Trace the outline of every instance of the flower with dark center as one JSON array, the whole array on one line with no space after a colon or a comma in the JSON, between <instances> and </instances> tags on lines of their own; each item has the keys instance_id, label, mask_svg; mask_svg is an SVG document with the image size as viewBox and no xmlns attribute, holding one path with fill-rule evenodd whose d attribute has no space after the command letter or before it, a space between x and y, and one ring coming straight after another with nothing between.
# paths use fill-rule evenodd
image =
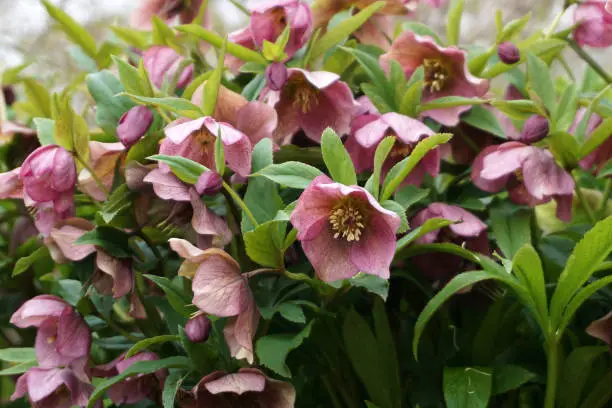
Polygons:
<instances>
[{"instance_id":1,"label":"flower with dark center","mask_svg":"<svg viewBox=\"0 0 612 408\"><path fill-rule=\"evenodd\" d=\"M432 93L439 92L443 90L450 79L450 71L444 66L440 60L436 59L424 59L423 63L424 69L424 88Z\"/></svg>"}]
</instances>

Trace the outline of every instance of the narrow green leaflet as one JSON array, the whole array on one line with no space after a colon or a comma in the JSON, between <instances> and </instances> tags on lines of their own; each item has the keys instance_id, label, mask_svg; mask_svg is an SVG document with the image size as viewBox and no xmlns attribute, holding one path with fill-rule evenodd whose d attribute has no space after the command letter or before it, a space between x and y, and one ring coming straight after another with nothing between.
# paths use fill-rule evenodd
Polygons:
<instances>
[{"instance_id":1,"label":"narrow green leaflet","mask_svg":"<svg viewBox=\"0 0 612 408\"><path fill-rule=\"evenodd\" d=\"M501 138L505 139L507 138L504 131L501 127L498 120L492 111L481 106L476 105L467 113L461 117L462 121L476 128L483 130Z\"/></svg>"},{"instance_id":2,"label":"narrow green leaflet","mask_svg":"<svg viewBox=\"0 0 612 408\"><path fill-rule=\"evenodd\" d=\"M349 155L337 134L331 128L327 128L323 133L321 139L321 149L324 161L334 181L350 186L353 185L357 185L357 180L353 163Z\"/></svg>"},{"instance_id":3,"label":"narrow green leaflet","mask_svg":"<svg viewBox=\"0 0 612 408\"><path fill-rule=\"evenodd\" d=\"M484 104L488 102L488 100L477 98L472 98L457 96L445 96L432 100L421 105L419 111L421 112L425 112L430 110L447 108L451 107L464 106L480 105Z\"/></svg>"},{"instance_id":4,"label":"narrow green leaflet","mask_svg":"<svg viewBox=\"0 0 612 408\"><path fill-rule=\"evenodd\" d=\"M138 104L166 109L176 113L177 115L195 119L199 118L203 116L202 112L199 107L188 101L182 98L174 97L169 97L155 98L136 95L125 93L124 95L128 97Z\"/></svg>"},{"instance_id":5,"label":"narrow green leaflet","mask_svg":"<svg viewBox=\"0 0 612 408\"><path fill-rule=\"evenodd\" d=\"M303 342L310 334L312 323L310 323L297 334L274 334L261 337L256 344L256 353L260 363L283 377L291 377L291 372L285 361L290 352L300 346Z\"/></svg>"},{"instance_id":6,"label":"narrow green leaflet","mask_svg":"<svg viewBox=\"0 0 612 408\"><path fill-rule=\"evenodd\" d=\"M128 242L129 236L125 231L111 226L97 226L94 230L86 232L77 239L74 243L80 245L85 244L89 244L101 247L111 255L117 258L131 258L131 253Z\"/></svg>"},{"instance_id":7,"label":"narrow green leaflet","mask_svg":"<svg viewBox=\"0 0 612 408\"><path fill-rule=\"evenodd\" d=\"M493 375L492 394L496 395L505 393L509 391L517 389L530 381L534 380L537 376L536 374L520 366L507 364L507 365L496 366L493 370Z\"/></svg>"},{"instance_id":8,"label":"narrow green leaflet","mask_svg":"<svg viewBox=\"0 0 612 408\"><path fill-rule=\"evenodd\" d=\"M163 408L174 408L175 405L176 395L181 386L182 383L187 376L184 370L178 369L171 369L169 374L164 383L164 388L162 394L162 400Z\"/></svg>"},{"instance_id":9,"label":"narrow green leaflet","mask_svg":"<svg viewBox=\"0 0 612 408\"><path fill-rule=\"evenodd\" d=\"M598 291L612 283L612 275L610 275L599 279L584 287L576 294L565 308L560 322L557 327L557 336L561 336L564 332L567 326L575 314L582 304Z\"/></svg>"},{"instance_id":10,"label":"narrow green leaflet","mask_svg":"<svg viewBox=\"0 0 612 408\"><path fill-rule=\"evenodd\" d=\"M121 83L126 91L131 94L147 96L154 96L149 91L146 81L140 74L139 70L133 66L119 58L113 55L113 60L117 66Z\"/></svg>"},{"instance_id":11,"label":"narrow green leaflet","mask_svg":"<svg viewBox=\"0 0 612 408\"><path fill-rule=\"evenodd\" d=\"M571 352L565 360L561 372L561 376L559 384L558 404L563 408L574 408L579 406L580 397L587 382L594 361L609 349L604 346L586 346L576 348Z\"/></svg>"},{"instance_id":12,"label":"narrow green leaflet","mask_svg":"<svg viewBox=\"0 0 612 408\"><path fill-rule=\"evenodd\" d=\"M24 373L29 370L29 369L38 365L37 361L33 361L23 362L9 367L4 369L0 370L0 376L11 376L18 375Z\"/></svg>"},{"instance_id":13,"label":"narrow green leaflet","mask_svg":"<svg viewBox=\"0 0 612 408\"><path fill-rule=\"evenodd\" d=\"M392 83L389 82L383 69L381 68L377 58L361 50L347 47L342 47L342 50L352 55L361 66L371 80L379 95L391 106L393 106L393 98Z\"/></svg>"},{"instance_id":14,"label":"narrow green leaflet","mask_svg":"<svg viewBox=\"0 0 612 408\"><path fill-rule=\"evenodd\" d=\"M149 33L141 31L127 27L117 26L111 26L110 29L122 40L128 44L133 46L139 49L145 49L150 45L149 38Z\"/></svg>"},{"instance_id":15,"label":"narrow green leaflet","mask_svg":"<svg viewBox=\"0 0 612 408\"><path fill-rule=\"evenodd\" d=\"M607 118L593 131L583 145L580 150L579 156L580 160L595 150L609 138L612 134L612 118Z\"/></svg>"},{"instance_id":16,"label":"narrow green leaflet","mask_svg":"<svg viewBox=\"0 0 612 408\"><path fill-rule=\"evenodd\" d=\"M86 55L95 60L98 54L96 42L86 29L80 25L70 16L47 0L42 0L42 2L50 16L59 24L61 28L73 42L80 46Z\"/></svg>"},{"instance_id":17,"label":"narrow green leaflet","mask_svg":"<svg viewBox=\"0 0 612 408\"><path fill-rule=\"evenodd\" d=\"M538 254L534 248L530 244L526 244L517 252L513 259L513 267L516 274L523 283L528 289L535 302L540 317L543 322L548 321L548 304L546 292L545 279L542 263Z\"/></svg>"},{"instance_id":18,"label":"narrow green leaflet","mask_svg":"<svg viewBox=\"0 0 612 408\"><path fill-rule=\"evenodd\" d=\"M530 53L527 54L528 66L528 86L534 91L541 102L548 112L554 112L556 104L556 98L554 90L554 86L546 64L539 58Z\"/></svg>"},{"instance_id":19,"label":"narrow green leaflet","mask_svg":"<svg viewBox=\"0 0 612 408\"><path fill-rule=\"evenodd\" d=\"M34 251L29 255L18 259L14 266L13 271L11 276L14 277L19 275L27 271L36 261L45 257L49 257L49 251L46 246L42 246Z\"/></svg>"},{"instance_id":20,"label":"narrow green leaflet","mask_svg":"<svg viewBox=\"0 0 612 408\"><path fill-rule=\"evenodd\" d=\"M431 232L442 228L447 227L454 223L451 221L446 219L438 218L432 218L427 220L424 224L413 230L408 234L403 237L397 241L396 248L396 253L400 252L403 249L415 241L419 238Z\"/></svg>"},{"instance_id":21,"label":"narrow green leaflet","mask_svg":"<svg viewBox=\"0 0 612 408\"><path fill-rule=\"evenodd\" d=\"M318 176L323 175L321 171L314 167L300 162L289 161L284 163L270 165L251 175L251 177L258 176L263 176L277 183L291 188L304 189L309 185L312 180Z\"/></svg>"},{"instance_id":22,"label":"narrow green leaflet","mask_svg":"<svg viewBox=\"0 0 612 408\"><path fill-rule=\"evenodd\" d=\"M394 136L388 136L383 139L378 145L375 152L374 161L374 167L372 175L366 184L366 188L374 197L378 198L380 190L380 182L382 167L394 144L396 139Z\"/></svg>"},{"instance_id":23,"label":"narrow green leaflet","mask_svg":"<svg viewBox=\"0 0 612 408\"><path fill-rule=\"evenodd\" d=\"M175 175L184 182L191 184L196 184L200 175L208 170L206 167L192 160L179 156L158 155L149 156L148 159L163 162L169 165Z\"/></svg>"},{"instance_id":24,"label":"narrow green leaflet","mask_svg":"<svg viewBox=\"0 0 612 408\"><path fill-rule=\"evenodd\" d=\"M506 206L496 207L491 209L491 217L493 233L498 245L506 258L511 259L522 246L531 242L531 213L528 211L515 210L514 208Z\"/></svg>"},{"instance_id":25,"label":"narrow green leaflet","mask_svg":"<svg viewBox=\"0 0 612 408\"><path fill-rule=\"evenodd\" d=\"M461 19L463 12L465 4L465 0L454 0L451 4L447 19L446 32L447 41L448 45L457 45L459 42Z\"/></svg>"},{"instance_id":26,"label":"narrow green leaflet","mask_svg":"<svg viewBox=\"0 0 612 408\"><path fill-rule=\"evenodd\" d=\"M445 402L447 408L486 408L492 392L493 377L491 369L479 367L449 367L444 369L443 385Z\"/></svg>"},{"instance_id":27,"label":"narrow green leaflet","mask_svg":"<svg viewBox=\"0 0 612 408\"><path fill-rule=\"evenodd\" d=\"M36 353L34 348L7 348L3 349L0 349L0 360L9 362L18 363L22 363L27 362L36 361Z\"/></svg>"},{"instance_id":28,"label":"narrow green leaflet","mask_svg":"<svg viewBox=\"0 0 612 408\"><path fill-rule=\"evenodd\" d=\"M180 341L180 337L177 335L162 335L142 340L137 343L131 348L130 348L126 354L126 359L142 351L147 349L152 346L158 344L173 341Z\"/></svg>"},{"instance_id":29,"label":"narrow green leaflet","mask_svg":"<svg viewBox=\"0 0 612 408\"><path fill-rule=\"evenodd\" d=\"M580 94L578 87L575 83L573 83L567 87L563 93L559 101L554 112L552 112L553 123L555 123L555 127L553 130L567 131L575 119L576 115L577 105Z\"/></svg>"}]
</instances>

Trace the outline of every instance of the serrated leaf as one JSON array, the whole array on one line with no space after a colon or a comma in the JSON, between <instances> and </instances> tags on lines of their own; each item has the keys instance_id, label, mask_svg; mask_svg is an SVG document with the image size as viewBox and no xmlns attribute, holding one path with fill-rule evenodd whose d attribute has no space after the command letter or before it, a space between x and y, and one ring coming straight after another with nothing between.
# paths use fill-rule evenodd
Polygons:
<instances>
[{"instance_id":1,"label":"serrated leaf","mask_svg":"<svg viewBox=\"0 0 612 408\"><path fill-rule=\"evenodd\" d=\"M260 364L265 366L281 376L291 378L291 372L285 361L290 352L301 345L302 343L310 334L312 323L309 323L303 330L296 334L275 334L262 337L256 342L256 353L259 360Z\"/></svg>"}]
</instances>

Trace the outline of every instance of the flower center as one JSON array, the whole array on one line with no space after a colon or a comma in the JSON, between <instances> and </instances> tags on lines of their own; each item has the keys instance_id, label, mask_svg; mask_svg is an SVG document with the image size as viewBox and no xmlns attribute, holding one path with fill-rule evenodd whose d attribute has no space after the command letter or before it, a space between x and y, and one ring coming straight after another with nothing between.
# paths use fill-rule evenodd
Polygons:
<instances>
[{"instance_id":1,"label":"flower center","mask_svg":"<svg viewBox=\"0 0 612 408\"><path fill-rule=\"evenodd\" d=\"M48 344L51 344L55 342L56 340L56 336L49 336L46 340Z\"/></svg>"},{"instance_id":2,"label":"flower center","mask_svg":"<svg viewBox=\"0 0 612 408\"><path fill-rule=\"evenodd\" d=\"M436 59L424 59L423 64L425 73L424 74L424 88L432 93L442 91L449 80L450 76L449 70L444 66L440 60Z\"/></svg>"},{"instance_id":3,"label":"flower center","mask_svg":"<svg viewBox=\"0 0 612 408\"><path fill-rule=\"evenodd\" d=\"M279 35L286 26L287 22L286 14L284 8L279 6L280 7L275 7L270 11L271 17L271 21L272 21L276 22L276 26L281 28Z\"/></svg>"},{"instance_id":4,"label":"flower center","mask_svg":"<svg viewBox=\"0 0 612 408\"><path fill-rule=\"evenodd\" d=\"M301 75L294 75L288 80L286 88L287 96L289 100L293 100L293 106L301 109L302 113L308 113L312 108L318 104L318 96L319 90L309 83L304 76L300 74Z\"/></svg>"},{"instance_id":5,"label":"flower center","mask_svg":"<svg viewBox=\"0 0 612 408\"><path fill-rule=\"evenodd\" d=\"M344 239L348 242L359 241L365 226L364 211L355 201L349 198L341 200L337 205L333 207L329 217L329 220L335 239Z\"/></svg>"},{"instance_id":6,"label":"flower center","mask_svg":"<svg viewBox=\"0 0 612 408\"><path fill-rule=\"evenodd\" d=\"M202 127L202 128L198 130L193 132L192 134L196 141L199 142L205 152L212 146L214 145L216 138L206 127Z\"/></svg>"},{"instance_id":7,"label":"flower center","mask_svg":"<svg viewBox=\"0 0 612 408\"><path fill-rule=\"evenodd\" d=\"M402 159L410 155L414 148L415 147L411 144L405 144L400 142L396 142L393 147L389 155L389 158L396 159Z\"/></svg>"}]
</instances>

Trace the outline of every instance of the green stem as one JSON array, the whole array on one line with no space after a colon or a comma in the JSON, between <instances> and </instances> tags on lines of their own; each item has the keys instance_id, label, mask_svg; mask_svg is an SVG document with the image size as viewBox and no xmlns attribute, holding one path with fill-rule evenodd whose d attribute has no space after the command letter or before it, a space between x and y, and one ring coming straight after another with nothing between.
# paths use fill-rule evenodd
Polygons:
<instances>
[{"instance_id":1,"label":"green stem","mask_svg":"<svg viewBox=\"0 0 612 408\"><path fill-rule=\"evenodd\" d=\"M577 181L575 189L576 193L581 205L584 209L590 221L594 224L597 222L595 215L588 202L584 196L579 185Z\"/></svg>"},{"instance_id":2,"label":"green stem","mask_svg":"<svg viewBox=\"0 0 612 408\"><path fill-rule=\"evenodd\" d=\"M260 226L252 213L238 194L234 191L230 185L223 181L223 186L226 191L234 200L247 216L253 225L255 227Z\"/></svg>"},{"instance_id":3,"label":"green stem","mask_svg":"<svg viewBox=\"0 0 612 408\"><path fill-rule=\"evenodd\" d=\"M607 208L607 203L612 193L612 178L608 178L606 182L605 188L603 194L602 200L598 213L600 219L603 219L605 216Z\"/></svg>"},{"instance_id":4,"label":"green stem","mask_svg":"<svg viewBox=\"0 0 612 408\"><path fill-rule=\"evenodd\" d=\"M546 392L544 408L555 408L555 401L557 389L557 384L559 372L559 345L555 337L551 335L551 339L548 344L547 367Z\"/></svg>"},{"instance_id":5,"label":"green stem","mask_svg":"<svg viewBox=\"0 0 612 408\"><path fill-rule=\"evenodd\" d=\"M612 84L612 76L607 73L605 69L587 53L585 52L583 48L578 45L573 39L566 39L566 40L570 46L597 74L609 84Z\"/></svg>"},{"instance_id":6,"label":"green stem","mask_svg":"<svg viewBox=\"0 0 612 408\"><path fill-rule=\"evenodd\" d=\"M74 153L74 156L79 163L90 173L92 177L95 181L98 186L105 194L108 197L110 194L109 190L106 187L102 182L95 172L88 163L83 160L78 154Z\"/></svg>"}]
</instances>

